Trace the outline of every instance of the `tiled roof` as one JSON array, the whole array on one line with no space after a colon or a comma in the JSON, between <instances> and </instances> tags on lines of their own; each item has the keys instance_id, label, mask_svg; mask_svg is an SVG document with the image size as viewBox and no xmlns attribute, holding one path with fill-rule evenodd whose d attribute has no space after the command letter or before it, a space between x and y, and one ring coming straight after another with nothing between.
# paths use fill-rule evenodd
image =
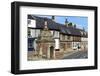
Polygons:
<instances>
[{"instance_id":1,"label":"tiled roof","mask_svg":"<svg viewBox=\"0 0 100 76\"><path fill-rule=\"evenodd\" d=\"M39 17L35 16L32 15L33 19L37 20L36 21L36 28L43 29L44 28L44 24L45 20L47 21L47 25L50 30L59 30L59 27L61 24L55 22L50 19L46 18Z\"/></svg>"},{"instance_id":2,"label":"tiled roof","mask_svg":"<svg viewBox=\"0 0 100 76\"><path fill-rule=\"evenodd\" d=\"M45 28L44 27L44 23L46 19L47 23L47 25L50 30L55 30L59 31L63 34L72 35L76 36L80 36L87 37L87 33L84 33L85 31L84 30L72 27L66 27L65 25L58 23L57 23L54 21L48 18L45 18L32 15L28 15L28 19L35 19L36 21L36 28L41 29ZM82 35L81 32L83 32L83 33Z\"/></svg>"}]
</instances>

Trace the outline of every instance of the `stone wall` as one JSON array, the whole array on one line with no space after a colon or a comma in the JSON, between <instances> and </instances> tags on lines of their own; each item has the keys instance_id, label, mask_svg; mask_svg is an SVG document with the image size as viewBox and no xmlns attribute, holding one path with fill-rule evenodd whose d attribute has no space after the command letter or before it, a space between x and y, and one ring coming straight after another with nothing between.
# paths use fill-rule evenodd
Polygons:
<instances>
[{"instance_id":1,"label":"stone wall","mask_svg":"<svg viewBox=\"0 0 100 76\"><path fill-rule=\"evenodd\" d=\"M64 55L63 51L55 51L55 59L62 59Z\"/></svg>"}]
</instances>

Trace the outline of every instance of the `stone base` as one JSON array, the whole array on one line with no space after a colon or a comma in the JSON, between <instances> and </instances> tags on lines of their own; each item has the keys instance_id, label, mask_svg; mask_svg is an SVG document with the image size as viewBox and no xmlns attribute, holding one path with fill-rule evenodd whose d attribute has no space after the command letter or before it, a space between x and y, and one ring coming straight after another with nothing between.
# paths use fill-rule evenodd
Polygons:
<instances>
[{"instance_id":1,"label":"stone base","mask_svg":"<svg viewBox=\"0 0 100 76\"><path fill-rule=\"evenodd\" d=\"M64 55L64 52L60 51L55 51L55 59L62 59Z\"/></svg>"}]
</instances>

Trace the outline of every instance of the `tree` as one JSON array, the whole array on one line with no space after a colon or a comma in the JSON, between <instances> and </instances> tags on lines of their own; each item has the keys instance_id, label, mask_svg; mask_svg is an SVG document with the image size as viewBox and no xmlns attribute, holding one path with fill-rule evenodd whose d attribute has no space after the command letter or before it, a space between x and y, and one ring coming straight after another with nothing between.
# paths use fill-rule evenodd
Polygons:
<instances>
[{"instance_id":1,"label":"tree","mask_svg":"<svg viewBox=\"0 0 100 76\"><path fill-rule=\"evenodd\" d=\"M67 24L69 25L67 26L73 26L72 22L71 22Z\"/></svg>"}]
</instances>

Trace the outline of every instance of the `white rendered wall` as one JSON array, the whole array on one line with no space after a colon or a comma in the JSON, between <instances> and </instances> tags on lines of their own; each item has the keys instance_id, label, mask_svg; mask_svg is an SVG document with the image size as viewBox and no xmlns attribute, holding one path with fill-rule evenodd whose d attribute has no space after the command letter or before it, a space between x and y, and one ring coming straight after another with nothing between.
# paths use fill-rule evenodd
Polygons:
<instances>
[{"instance_id":1,"label":"white rendered wall","mask_svg":"<svg viewBox=\"0 0 100 76\"><path fill-rule=\"evenodd\" d=\"M32 38L33 37L37 37L35 35L35 32L36 34L35 29L30 29L31 33Z\"/></svg>"},{"instance_id":2,"label":"white rendered wall","mask_svg":"<svg viewBox=\"0 0 100 76\"><path fill-rule=\"evenodd\" d=\"M27 19L31 21L30 25L29 23L28 26L29 27L35 28L36 26L36 20L31 19Z\"/></svg>"},{"instance_id":3,"label":"white rendered wall","mask_svg":"<svg viewBox=\"0 0 100 76\"><path fill-rule=\"evenodd\" d=\"M40 33L40 29L36 29L36 31L35 36L38 37Z\"/></svg>"},{"instance_id":4,"label":"white rendered wall","mask_svg":"<svg viewBox=\"0 0 100 76\"><path fill-rule=\"evenodd\" d=\"M59 39L55 39L55 49L59 49Z\"/></svg>"}]
</instances>

